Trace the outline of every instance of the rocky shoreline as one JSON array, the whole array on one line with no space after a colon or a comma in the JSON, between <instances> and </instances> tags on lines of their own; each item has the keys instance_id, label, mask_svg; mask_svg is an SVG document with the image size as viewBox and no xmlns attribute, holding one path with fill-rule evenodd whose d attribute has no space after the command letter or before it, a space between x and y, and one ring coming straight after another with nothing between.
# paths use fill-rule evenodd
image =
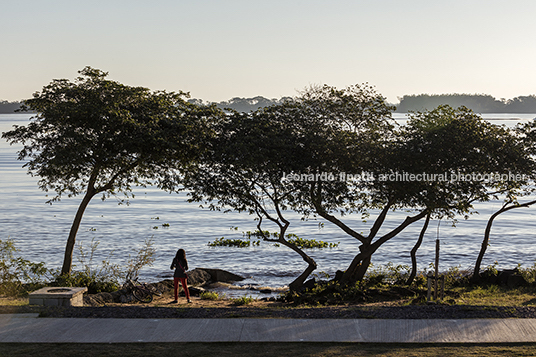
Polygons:
<instances>
[{"instance_id":1,"label":"rocky shoreline","mask_svg":"<svg viewBox=\"0 0 536 357\"><path fill-rule=\"evenodd\" d=\"M257 300L247 305L238 306L228 299L212 301L202 299L199 295L206 287L218 282L230 282L244 279L237 275L218 269L197 268L188 273L190 282L197 287L191 289L193 304L186 304L182 296L178 304L172 304L173 283L170 279L153 284L164 293L149 304L141 304L134 299L131 292L122 289L112 293L87 294L84 298L84 307L21 305L0 304L0 314L10 314L33 313L41 317L60 318L143 318L154 319L177 318L283 318L306 319L439 319L512 318L536 318L536 306L482 306L478 305L420 304L399 305L403 302L387 301L383 303L338 305L311 307L298 306L280 301L273 298Z\"/></svg>"}]
</instances>

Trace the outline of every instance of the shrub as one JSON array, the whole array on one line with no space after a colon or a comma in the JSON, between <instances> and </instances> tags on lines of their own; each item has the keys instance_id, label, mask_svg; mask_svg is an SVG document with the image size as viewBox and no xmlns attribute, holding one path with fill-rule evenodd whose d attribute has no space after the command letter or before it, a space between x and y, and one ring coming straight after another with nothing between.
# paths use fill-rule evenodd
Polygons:
<instances>
[{"instance_id":1,"label":"shrub","mask_svg":"<svg viewBox=\"0 0 536 357\"><path fill-rule=\"evenodd\" d=\"M533 265L527 268L521 268L519 265L518 268L519 270L522 275L529 284L534 284L536 281L536 263L533 264Z\"/></svg>"},{"instance_id":2,"label":"shrub","mask_svg":"<svg viewBox=\"0 0 536 357\"><path fill-rule=\"evenodd\" d=\"M469 281L469 272L460 270L460 265L455 267L450 267L447 271L442 274L445 278L445 285L447 288L452 287L468 285Z\"/></svg>"},{"instance_id":3,"label":"shrub","mask_svg":"<svg viewBox=\"0 0 536 357\"><path fill-rule=\"evenodd\" d=\"M152 266L155 260L155 256L156 250L154 247L154 241L152 237L145 240L141 248L139 249L134 257L129 256L126 266L126 271L121 274L122 281L126 281L128 279L132 279L138 276L139 270L146 266Z\"/></svg>"},{"instance_id":4,"label":"shrub","mask_svg":"<svg viewBox=\"0 0 536 357\"><path fill-rule=\"evenodd\" d=\"M19 257L15 257L15 253L19 250L16 247L13 239L8 238L7 240L0 240L0 295L4 295L15 296L28 291L36 287L44 284L49 271L43 262L38 263L34 263Z\"/></svg>"},{"instance_id":5,"label":"shrub","mask_svg":"<svg viewBox=\"0 0 536 357\"><path fill-rule=\"evenodd\" d=\"M75 271L68 275L60 275L56 276L55 281L51 285L55 286L78 287L88 287L88 293L93 294L101 292L112 292L117 290L120 286L116 278L107 279L106 277L99 276L93 272L79 271Z\"/></svg>"},{"instance_id":6,"label":"shrub","mask_svg":"<svg viewBox=\"0 0 536 357\"><path fill-rule=\"evenodd\" d=\"M354 285L345 286L336 281L331 281L327 282L319 282L312 288L300 292L290 291L283 295L284 300L298 304L321 305L344 302L361 302L365 301L365 296L363 284L358 283Z\"/></svg>"},{"instance_id":7,"label":"shrub","mask_svg":"<svg viewBox=\"0 0 536 357\"><path fill-rule=\"evenodd\" d=\"M54 272L55 278L52 285L56 286L79 287L87 287L90 294L102 292L111 292L117 290L120 285L118 279L121 273L118 265L111 264L108 259L112 256L113 252L109 254L108 258L103 260L100 266L96 266L93 262L95 253L100 242L92 239L88 252L81 241L78 245L78 251L77 258L81 266L81 270L76 270L67 275L61 275L59 270Z\"/></svg>"},{"instance_id":8,"label":"shrub","mask_svg":"<svg viewBox=\"0 0 536 357\"><path fill-rule=\"evenodd\" d=\"M213 300L213 301L221 299L220 298L220 296L217 292L205 291L200 294L200 298L203 300Z\"/></svg>"},{"instance_id":9,"label":"shrub","mask_svg":"<svg viewBox=\"0 0 536 357\"><path fill-rule=\"evenodd\" d=\"M240 306L244 305L248 305L254 301L256 300L253 297L249 296L243 296L241 297L232 299L233 304Z\"/></svg>"},{"instance_id":10,"label":"shrub","mask_svg":"<svg viewBox=\"0 0 536 357\"><path fill-rule=\"evenodd\" d=\"M367 286L381 285L388 284L404 284L407 277L409 273L409 266L405 265L395 265L390 262L386 265L381 265L377 267L371 264L365 276L365 282Z\"/></svg>"},{"instance_id":11,"label":"shrub","mask_svg":"<svg viewBox=\"0 0 536 357\"><path fill-rule=\"evenodd\" d=\"M81 266L81 270L74 271L68 275L60 275L59 271L54 272L55 279L52 285L57 286L68 286L87 287L90 294L102 292L111 292L116 290L121 286L121 282L137 277L140 269L147 265L151 266L154 261L155 250L153 246L153 237L145 241L134 257L129 256L124 270L117 264L111 264L109 260L113 254L113 251L102 261L100 265L92 264L99 242L92 239L88 252L81 242L78 246L78 259Z\"/></svg>"}]
</instances>

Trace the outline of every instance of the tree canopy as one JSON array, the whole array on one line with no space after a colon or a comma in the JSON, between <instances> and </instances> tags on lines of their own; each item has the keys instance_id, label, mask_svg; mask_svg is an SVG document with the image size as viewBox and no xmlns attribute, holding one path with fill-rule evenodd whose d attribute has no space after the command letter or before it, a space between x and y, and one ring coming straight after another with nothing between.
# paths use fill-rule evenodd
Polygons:
<instances>
[{"instance_id":1,"label":"tree canopy","mask_svg":"<svg viewBox=\"0 0 536 357\"><path fill-rule=\"evenodd\" d=\"M289 200L296 189L282 180L282 173L304 168L300 157L304 157L300 144L302 133L301 127L286 116L294 106L290 104L268 107L248 114L235 111L224 116L215 130L219 135L215 136L202 162L196 168L186 172L182 183L189 192L192 201L205 202L213 209L231 210L253 214L258 221L257 227L259 235L266 241L275 242L288 248L299 254L308 265L304 272L288 285L291 290L299 290L305 280L316 267L314 260L295 244L286 239L290 222L285 217L285 212L289 206ZM278 231L275 238L265 233L265 222L277 227Z\"/></svg>"},{"instance_id":2,"label":"tree canopy","mask_svg":"<svg viewBox=\"0 0 536 357\"><path fill-rule=\"evenodd\" d=\"M70 231L61 274L70 274L76 234L86 207L95 195L102 194L103 199L113 195L124 194L128 197L133 185L164 184L174 178L177 169L199 156L204 114L195 106L186 102L186 93L153 92L146 88L128 86L106 79L107 73L86 66L74 82L64 79L54 80L23 103L23 109L37 112L28 125L16 127L11 131L2 134L9 142L24 144L17 157L21 160L28 160L24 166L28 168L29 173L40 177L39 187L45 191L54 191L55 195L50 199L50 203L60 199L65 195L69 196L84 195Z\"/></svg>"},{"instance_id":3,"label":"tree canopy","mask_svg":"<svg viewBox=\"0 0 536 357\"><path fill-rule=\"evenodd\" d=\"M322 122L319 132L303 131L316 137L305 151L312 172L329 172L334 179L315 179L307 182L307 188L301 191L293 208L306 213L314 212L340 228L360 243L360 252L354 259L343 276L344 281L360 280L367 270L371 256L381 245L395 237L409 225L429 215L454 218L458 214L466 215L472 208L472 203L477 200L489 200L493 192L505 192L516 189L523 184L522 179L511 179L511 175L522 175L530 161L519 142L508 130L488 123L465 107L454 109L448 106L441 106L431 111L414 113L405 127L391 125L389 104L369 88L354 88L341 91L326 88L306 94L302 99L306 104L300 114L312 121ZM367 235L346 224L338 215L352 213L366 214L373 209L379 212ZM393 210L405 210L413 213L393 229L379 236L380 229ZM340 178L352 176L359 179L345 181ZM370 178L363 177L363 173L368 173Z\"/></svg>"},{"instance_id":4,"label":"tree canopy","mask_svg":"<svg viewBox=\"0 0 536 357\"><path fill-rule=\"evenodd\" d=\"M36 112L28 124L2 134L9 142L22 144L18 158L25 161L29 173L40 177L39 188L54 193L48 202L52 203L65 197L83 196L68 237L62 274L70 274L76 235L86 208L93 197L123 196L128 200L134 186L156 185L171 192L188 188L192 201L207 202L212 209L229 209L256 215L260 233L264 222L269 221L279 227L279 237L263 236L267 240L274 240L298 253L309 266L289 286L298 290L317 264L304 251L284 238L290 224L285 217L285 210L293 210L302 214L305 219L319 216L338 227L356 240L359 250L341 278L345 283L363 279L374 254L383 244L397 236L410 225L426 217L421 239L430 219L463 216L471 212L475 201L486 201L500 193L507 197L504 211L517 204L516 197L522 194L528 178L534 176L535 124L531 122L516 132L488 123L468 108L439 105L435 109L412 112L406 125L400 126L391 117L395 108L367 84L338 89L327 85L307 88L296 97L277 101L266 101L261 97L246 99L233 97L225 111L217 106L187 101L187 92L152 91L143 87L132 87L107 79L107 73L87 66L74 81L63 79L53 81L23 103L22 109ZM367 218L372 211L375 215L367 233L345 222L345 214L357 214ZM409 215L395 227L386 231L385 224L393 212L402 210ZM256 107L246 113L232 109L244 103ZM530 96L511 103L520 106L533 100ZM485 95L482 100L496 103Z\"/></svg>"}]
</instances>

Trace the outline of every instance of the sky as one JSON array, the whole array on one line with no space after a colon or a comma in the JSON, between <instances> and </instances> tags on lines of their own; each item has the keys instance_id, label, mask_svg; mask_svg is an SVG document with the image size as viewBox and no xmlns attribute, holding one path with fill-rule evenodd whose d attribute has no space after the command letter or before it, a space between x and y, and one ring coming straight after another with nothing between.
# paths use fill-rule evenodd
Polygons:
<instances>
[{"instance_id":1,"label":"sky","mask_svg":"<svg viewBox=\"0 0 536 357\"><path fill-rule=\"evenodd\" d=\"M309 85L326 84L340 88L355 84L368 83L394 104L402 95L456 93L489 94L499 99L536 94L536 0L356 0L352 1L286 0L257 1L253 0L186 1L178 0L107 0L103 1L53 0L0 0L0 100L16 101L30 97L53 79L74 79L82 68L89 66L109 72L109 78L128 85L146 87L153 90L186 91L194 98L218 102L237 97L263 96L269 98L293 96Z\"/></svg>"}]
</instances>

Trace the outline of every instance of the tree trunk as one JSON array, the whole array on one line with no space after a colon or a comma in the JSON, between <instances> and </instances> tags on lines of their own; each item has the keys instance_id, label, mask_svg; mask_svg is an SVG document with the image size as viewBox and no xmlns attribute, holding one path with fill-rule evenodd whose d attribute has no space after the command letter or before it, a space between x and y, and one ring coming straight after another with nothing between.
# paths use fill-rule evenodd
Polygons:
<instances>
[{"instance_id":1,"label":"tree trunk","mask_svg":"<svg viewBox=\"0 0 536 357\"><path fill-rule=\"evenodd\" d=\"M361 281L364 277L370 265L371 261L371 257L370 255L364 258L356 264L351 264L351 268L350 266L345 273L347 280L352 282ZM360 252L364 252L370 249L370 244L364 244L360 246ZM343 275L343 282L345 278Z\"/></svg>"},{"instance_id":2,"label":"tree trunk","mask_svg":"<svg viewBox=\"0 0 536 357\"><path fill-rule=\"evenodd\" d=\"M308 277L317 267L316 262L301 249L295 245L288 242L284 237L285 232L287 227L282 229L278 241L282 244L298 253L302 258L308 265L308 267L293 281L289 285L289 289L292 291L298 291L302 289L303 284Z\"/></svg>"},{"instance_id":3,"label":"tree trunk","mask_svg":"<svg viewBox=\"0 0 536 357\"><path fill-rule=\"evenodd\" d=\"M408 286L412 284L417 272L417 262L416 255L417 251L421 245L430 220L430 214L428 214L425 221L422 229L421 230L418 240L410 252L412 264L412 268L409 276L406 282Z\"/></svg>"},{"instance_id":4,"label":"tree trunk","mask_svg":"<svg viewBox=\"0 0 536 357\"><path fill-rule=\"evenodd\" d=\"M421 219L427 215L427 211L423 211L416 215L409 218L409 216L396 228L383 236L370 245L363 244L360 248L361 252L355 256L350 265L342 277L341 284L352 284L358 281L358 278L362 279L368 268L370 263L370 257L380 246L391 239L396 236L408 226L413 223Z\"/></svg>"},{"instance_id":5,"label":"tree trunk","mask_svg":"<svg viewBox=\"0 0 536 357\"><path fill-rule=\"evenodd\" d=\"M347 284L354 283L358 281L362 280L367 271L371 261L371 256L375 250L370 244L363 244L359 247L360 253L354 257L351 263L344 273L342 277L340 282L343 284Z\"/></svg>"},{"instance_id":6,"label":"tree trunk","mask_svg":"<svg viewBox=\"0 0 536 357\"><path fill-rule=\"evenodd\" d=\"M306 255L302 256L303 260L308 263L308 267L301 273L299 277L289 284L289 290L292 291L298 291L302 288L304 283L311 273L317 268L317 264L316 263L313 259Z\"/></svg>"},{"instance_id":7,"label":"tree trunk","mask_svg":"<svg viewBox=\"0 0 536 357\"><path fill-rule=\"evenodd\" d=\"M479 254L476 261L473 273L471 280L475 282L480 281L480 272L481 264L489 243L489 239L492 225L495 218L499 215L503 213L512 209L524 207L528 207L536 203L536 199L532 201L521 204L516 204L508 206L509 203L505 203L502 208L493 214L488 221L485 231L484 237Z\"/></svg>"},{"instance_id":8,"label":"tree trunk","mask_svg":"<svg viewBox=\"0 0 536 357\"><path fill-rule=\"evenodd\" d=\"M269 241L274 241L263 234L262 228L263 216L275 223L279 226L280 230L278 239L275 241L291 249L300 255L304 261L308 264L308 267L293 281L289 284L289 289L292 291L298 291L302 289L303 284L308 277L317 267L316 262L301 249L295 245L290 243L285 239L285 235L290 223L283 216L279 207L278 201L274 200L274 205L279 218L281 222L273 217L258 203L256 212L259 219L257 226L257 228L264 240Z\"/></svg>"},{"instance_id":9,"label":"tree trunk","mask_svg":"<svg viewBox=\"0 0 536 357\"><path fill-rule=\"evenodd\" d=\"M485 229L484 238L482 242L480 251L475 264L473 275L471 280L476 281L480 280L480 269L482 261L488 246L490 233L493 221L503 210L499 210L492 215L488 221Z\"/></svg>"},{"instance_id":10,"label":"tree trunk","mask_svg":"<svg viewBox=\"0 0 536 357\"><path fill-rule=\"evenodd\" d=\"M371 256L368 257L364 259L363 259L361 263L357 268L355 272L354 281L360 281L364 278L367 271L370 266L371 262Z\"/></svg>"},{"instance_id":11,"label":"tree trunk","mask_svg":"<svg viewBox=\"0 0 536 357\"><path fill-rule=\"evenodd\" d=\"M73 256L74 246L75 248L76 237L83 215L89 203L96 193L95 190L88 190L85 195L78 209L71 227L66 246L63 264L61 271L61 275L68 275L71 273Z\"/></svg>"}]
</instances>

